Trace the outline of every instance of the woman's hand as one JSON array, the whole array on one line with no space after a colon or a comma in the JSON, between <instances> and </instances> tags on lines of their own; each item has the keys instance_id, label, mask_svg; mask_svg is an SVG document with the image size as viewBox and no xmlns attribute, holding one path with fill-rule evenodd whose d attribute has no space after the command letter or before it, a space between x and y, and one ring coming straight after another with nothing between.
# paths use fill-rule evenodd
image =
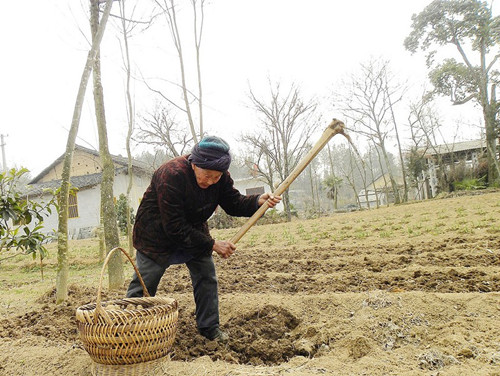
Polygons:
<instances>
[{"instance_id":1,"label":"woman's hand","mask_svg":"<svg viewBox=\"0 0 500 376\"><path fill-rule=\"evenodd\" d=\"M273 208L282 200L282 196L276 196L271 193L264 193L259 197L258 202L259 206L262 206L267 200L268 206L269 208Z\"/></svg>"},{"instance_id":2,"label":"woman's hand","mask_svg":"<svg viewBox=\"0 0 500 376\"><path fill-rule=\"evenodd\" d=\"M234 252L236 248L236 247L233 243L226 241L221 241L215 240L212 250L216 252L221 257L225 259L229 258Z\"/></svg>"}]
</instances>

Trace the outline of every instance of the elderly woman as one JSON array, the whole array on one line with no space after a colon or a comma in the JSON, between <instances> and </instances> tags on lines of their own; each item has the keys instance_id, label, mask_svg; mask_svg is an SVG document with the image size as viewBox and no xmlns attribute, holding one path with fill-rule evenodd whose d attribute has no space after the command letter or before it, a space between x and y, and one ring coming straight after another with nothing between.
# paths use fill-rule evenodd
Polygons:
<instances>
[{"instance_id":1,"label":"elderly woman","mask_svg":"<svg viewBox=\"0 0 500 376\"><path fill-rule=\"evenodd\" d=\"M214 262L212 256L213 250L223 258L229 258L235 250L235 245L227 241L213 239L209 232L207 221L219 205L231 216L250 216L267 200L270 207L274 207L282 198L268 193L244 196L235 187L228 171L231 161L228 144L218 136L204 137L192 150L191 154L175 158L165 163L156 170L139 206L133 231L133 242L137 252L136 260L139 271L151 296L155 296L159 282L168 266L175 264L186 264L191 277L196 307L196 319L199 332L208 339L223 342L228 342L228 335L219 328L218 285ZM127 297L140 297L143 293L142 288L135 272L127 292Z\"/></svg>"}]
</instances>

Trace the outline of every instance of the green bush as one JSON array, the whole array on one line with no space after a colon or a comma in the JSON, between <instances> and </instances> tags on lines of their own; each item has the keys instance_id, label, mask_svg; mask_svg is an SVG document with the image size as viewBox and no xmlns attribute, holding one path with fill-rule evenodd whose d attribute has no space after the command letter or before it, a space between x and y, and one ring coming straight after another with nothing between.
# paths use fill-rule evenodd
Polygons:
<instances>
[{"instance_id":1,"label":"green bush","mask_svg":"<svg viewBox=\"0 0 500 376\"><path fill-rule=\"evenodd\" d=\"M473 190L484 189L488 186L487 185L485 181L485 178L473 178L469 179L465 179L461 181L453 182L454 189L457 190Z\"/></svg>"},{"instance_id":2,"label":"green bush","mask_svg":"<svg viewBox=\"0 0 500 376\"><path fill-rule=\"evenodd\" d=\"M13 249L21 250L26 254L31 254L34 259L38 253L41 259L46 256L47 252L45 244L54 237L43 232L43 225L44 217L51 214L53 208L57 208L56 196L57 192L51 192L50 199L46 202L39 202L27 199L26 194L22 193L21 188L24 175L28 173L27 169L23 168L19 170L13 169L0 173L0 251L4 249L8 250Z\"/></svg>"},{"instance_id":3,"label":"green bush","mask_svg":"<svg viewBox=\"0 0 500 376\"><path fill-rule=\"evenodd\" d=\"M208 221L209 228L214 229L221 229L234 228L243 225L246 220L246 218L233 217L228 215L225 211L220 208L217 208L216 212L212 215Z\"/></svg>"},{"instance_id":4,"label":"green bush","mask_svg":"<svg viewBox=\"0 0 500 376\"><path fill-rule=\"evenodd\" d=\"M116 204L115 209L117 217L118 225L122 234L127 235L127 208L128 208L130 219L130 223L133 224L135 219L134 213L132 208L128 205L128 201L126 195L120 194L119 198Z\"/></svg>"},{"instance_id":5,"label":"green bush","mask_svg":"<svg viewBox=\"0 0 500 376\"><path fill-rule=\"evenodd\" d=\"M244 217L236 217L230 216L224 212L221 208L218 208L208 221L209 229L224 229L241 227L248 219ZM256 225L262 225L280 223L287 222L286 212L280 212L275 209L269 209L256 223Z\"/></svg>"}]
</instances>

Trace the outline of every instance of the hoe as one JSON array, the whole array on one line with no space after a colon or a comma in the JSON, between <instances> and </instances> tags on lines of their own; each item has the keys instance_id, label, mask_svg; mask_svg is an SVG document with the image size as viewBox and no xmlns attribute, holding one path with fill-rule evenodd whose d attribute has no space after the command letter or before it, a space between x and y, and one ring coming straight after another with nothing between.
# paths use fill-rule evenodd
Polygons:
<instances>
[{"instance_id":1,"label":"hoe","mask_svg":"<svg viewBox=\"0 0 500 376\"><path fill-rule=\"evenodd\" d=\"M323 148L334 135L341 134L345 136L352 145L352 142L349 136L345 132L345 126L343 122L334 118L320 138L304 158L300 162L290 174L276 189L272 194L276 196L279 196L285 192L291 184ZM230 241L235 245L266 211L270 207L266 201L247 221L231 239Z\"/></svg>"}]
</instances>

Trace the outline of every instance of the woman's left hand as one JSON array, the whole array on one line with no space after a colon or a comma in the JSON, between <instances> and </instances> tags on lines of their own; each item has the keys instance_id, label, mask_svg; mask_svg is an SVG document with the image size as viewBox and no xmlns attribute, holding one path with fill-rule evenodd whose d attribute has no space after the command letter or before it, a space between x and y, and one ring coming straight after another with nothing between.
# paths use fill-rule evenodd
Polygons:
<instances>
[{"instance_id":1,"label":"woman's left hand","mask_svg":"<svg viewBox=\"0 0 500 376\"><path fill-rule=\"evenodd\" d=\"M268 205L269 208L273 208L282 200L281 196L274 195L271 193L265 193L260 196L258 202L260 207L262 205L267 201Z\"/></svg>"}]
</instances>

